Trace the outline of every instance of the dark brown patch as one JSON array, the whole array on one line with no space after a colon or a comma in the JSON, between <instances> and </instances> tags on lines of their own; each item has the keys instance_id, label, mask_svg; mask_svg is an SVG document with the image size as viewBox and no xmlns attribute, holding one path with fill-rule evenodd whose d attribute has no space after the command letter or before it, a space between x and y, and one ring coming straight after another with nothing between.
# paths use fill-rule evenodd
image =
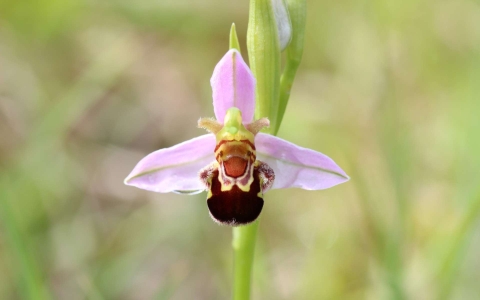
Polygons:
<instances>
[{"instance_id":1,"label":"dark brown patch","mask_svg":"<svg viewBox=\"0 0 480 300\"><path fill-rule=\"evenodd\" d=\"M238 157L234 156L223 162L224 168L225 166L225 171L226 175L230 177L237 178L241 176L246 173L245 172L248 164L248 161L240 157Z\"/></svg>"},{"instance_id":2,"label":"dark brown patch","mask_svg":"<svg viewBox=\"0 0 480 300\"><path fill-rule=\"evenodd\" d=\"M244 225L253 222L260 215L264 202L262 198L257 195L260 193L260 180L258 171L254 169L254 180L250 187L250 191L244 192L234 185L230 191L221 192L221 184L218 178L219 174L217 169L213 174L211 189L212 195L207 201L207 203L211 216L218 222L227 225L233 226Z\"/></svg>"}]
</instances>

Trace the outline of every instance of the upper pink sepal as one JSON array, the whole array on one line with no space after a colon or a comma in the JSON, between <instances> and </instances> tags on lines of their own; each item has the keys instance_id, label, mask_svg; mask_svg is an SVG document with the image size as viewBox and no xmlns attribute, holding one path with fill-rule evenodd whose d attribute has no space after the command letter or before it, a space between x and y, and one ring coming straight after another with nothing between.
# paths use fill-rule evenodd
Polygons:
<instances>
[{"instance_id":1,"label":"upper pink sepal","mask_svg":"<svg viewBox=\"0 0 480 300\"><path fill-rule=\"evenodd\" d=\"M313 150L301 147L274 136L266 134L260 133L256 135L255 144L257 151L257 159L266 163L274 170L275 176L275 180L272 189L296 187L308 190L316 190L325 189L350 180L347 174L329 157Z\"/></svg>"},{"instance_id":2,"label":"upper pink sepal","mask_svg":"<svg viewBox=\"0 0 480 300\"><path fill-rule=\"evenodd\" d=\"M211 163L214 159L213 149L215 149L216 142L214 134L206 134L181 143L171 147L158 150L148 155L139 162L125 180L125 184L151 191L165 193L169 192L186 193L192 193L204 191L205 187L199 179L199 171L204 167Z\"/></svg>"},{"instance_id":3,"label":"upper pink sepal","mask_svg":"<svg viewBox=\"0 0 480 300\"><path fill-rule=\"evenodd\" d=\"M213 100L214 112L217 120L223 124L224 118L228 109L232 107L238 107L242 113L243 124L247 124L252 122L254 117L255 103L255 86L256 82L251 71L243 59L240 53L234 49L230 49L224 56L216 66L211 79L211 84L213 92Z\"/></svg>"}]
</instances>

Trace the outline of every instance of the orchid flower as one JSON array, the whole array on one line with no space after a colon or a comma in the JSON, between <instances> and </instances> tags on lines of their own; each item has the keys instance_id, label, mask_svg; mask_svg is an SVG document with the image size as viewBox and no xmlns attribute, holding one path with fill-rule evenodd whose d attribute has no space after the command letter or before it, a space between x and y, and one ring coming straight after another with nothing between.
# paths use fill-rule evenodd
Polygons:
<instances>
[{"instance_id":1,"label":"orchid flower","mask_svg":"<svg viewBox=\"0 0 480 300\"><path fill-rule=\"evenodd\" d=\"M326 189L349 180L348 176L332 159L321 153L301 147L272 135L261 133L261 129L269 126L269 121L265 117L254 121L255 101L255 78L237 50L231 48L216 66L211 79L211 84L213 91L213 103L216 119L203 118L198 121L198 126L207 130L209 134L200 136L171 147L158 150L148 155L139 162L125 180L125 184L151 191L163 193L171 192L193 194L206 190L208 208L212 219L218 223L234 226L247 224L254 221L259 215L264 204L263 194L271 189L289 188L294 187L310 190Z\"/></svg>"}]
</instances>

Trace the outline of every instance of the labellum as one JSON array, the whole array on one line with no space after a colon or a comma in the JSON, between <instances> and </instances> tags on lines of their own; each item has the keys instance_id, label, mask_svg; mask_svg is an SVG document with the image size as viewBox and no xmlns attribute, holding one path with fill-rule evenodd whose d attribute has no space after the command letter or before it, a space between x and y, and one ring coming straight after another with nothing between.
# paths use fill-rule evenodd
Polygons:
<instances>
[{"instance_id":1,"label":"labellum","mask_svg":"<svg viewBox=\"0 0 480 300\"><path fill-rule=\"evenodd\" d=\"M200 178L208 190L207 202L211 217L218 223L234 226L247 224L253 222L260 214L263 207L263 193L271 187L275 176L273 170L266 164L256 159L256 151L253 139L260 129L269 125L268 119L261 119L245 126L242 123L241 111L237 108L233 107L227 111L223 126L212 119L203 119L199 120L199 126L206 129L215 134L217 143L214 151L216 160L200 172Z\"/></svg>"}]
</instances>

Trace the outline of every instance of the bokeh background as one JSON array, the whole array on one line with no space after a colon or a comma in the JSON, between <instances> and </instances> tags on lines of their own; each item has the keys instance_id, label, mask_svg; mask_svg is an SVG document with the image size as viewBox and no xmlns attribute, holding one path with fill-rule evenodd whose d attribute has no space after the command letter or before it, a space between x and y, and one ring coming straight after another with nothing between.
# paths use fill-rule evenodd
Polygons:
<instances>
[{"instance_id":1,"label":"bokeh background","mask_svg":"<svg viewBox=\"0 0 480 300\"><path fill-rule=\"evenodd\" d=\"M192 196L151 193L123 185L123 180L139 159L148 153L204 133L196 127L197 118L213 116L209 80L216 63L227 50L230 24L235 21L244 53L249 1L179 0L100 1L84 0L1 0L0 5L0 299L229 299L232 287L231 229L211 222L203 194ZM304 57L279 136L330 155L352 178L349 182L325 191L279 190L268 192L260 223L253 282L253 299L480 299L480 4L474 0L337 1L309 1Z\"/></svg>"}]
</instances>

